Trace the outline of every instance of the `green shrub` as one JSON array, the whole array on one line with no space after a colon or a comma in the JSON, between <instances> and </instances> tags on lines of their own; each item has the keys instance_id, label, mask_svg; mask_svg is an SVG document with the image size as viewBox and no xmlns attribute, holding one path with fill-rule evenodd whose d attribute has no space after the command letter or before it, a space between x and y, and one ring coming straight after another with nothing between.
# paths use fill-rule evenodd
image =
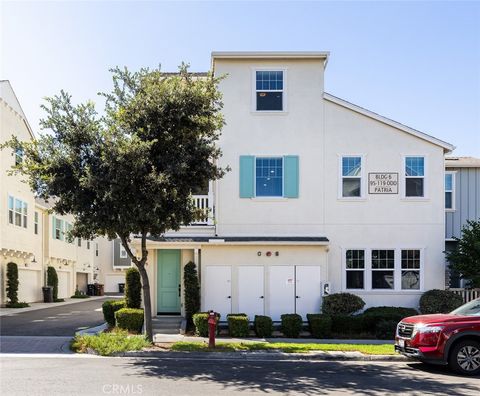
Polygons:
<instances>
[{"instance_id":1,"label":"green shrub","mask_svg":"<svg viewBox=\"0 0 480 396\"><path fill-rule=\"evenodd\" d=\"M302 317L297 314L282 314L281 317L281 330L283 334L287 337L292 338L298 338L302 329Z\"/></svg>"},{"instance_id":2,"label":"green shrub","mask_svg":"<svg viewBox=\"0 0 480 396\"><path fill-rule=\"evenodd\" d=\"M393 340L395 337L396 327L398 323L398 321L394 320L381 320L376 324L375 333L376 338L384 340Z\"/></svg>"},{"instance_id":3,"label":"green shrub","mask_svg":"<svg viewBox=\"0 0 480 396\"><path fill-rule=\"evenodd\" d=\"M58 296L58 276L56 271L54 267L49 266L47 270L47 286L51 286L53 289L53 301L55 302L59 301Z\"/></svg>"},{"instance_id":4,"label":"green shrub","mask_svg":"<svg viewBox=\"0 0 480 396\"><path fill-rule=\"evenodd\" d=\"M331 332L332 324L332 320L329 316L322 314L307 314L307 318L309 325L309 330L313 337L318 338L326 338L330 336Z\"/></svg>"},{"instance_id":5,"label":"green shrub","mask_svg":"<svg viewBox=\"0 0 480 396\"><path fill-rule=\"evenodd\" d=\"M256 315L254 318L254 330L257 336L262 338L267 337L271 337L273 332L273 322L271 318L267 316Z\"/></svg>"},{"instance_id":6,"label":"green shrub","mask_svg":"<svg viewBox=\"0 0 480 396\"><path fill-rule=\"evenodd\" d=\"M351 315L353 316L345 315L336 315L331 317L332 325L331 323L332 332L336 335L345 335L349 336L367 332L367 328L364 315Z\"/></svg>"},{"instance_id":7,"label":"green shrub","mask_svg":"<svg viewBox=\"0 0 480 396\"><path fill-rule=\"evenodd\" d=\"M228 314L227 317L229 335L233 337L247 337L249 334L249 319L247 315L241 314L235 315L237 314Z\"/></svg>"},{"instance_id":8,"label":"green shrub","mask_svg":"<svg viewBox=\"0 0 480 396\"><path fill-rule=\"evenodd\" d=\"M411 308L401 307L388 307L383 306L379 307L375 307L369 308L363 312L363 319L365 327L364 330L372 334L376 334L377 330L377 326L381 321L399 322L406 317L418 315L418 313L415 309Z\"/></svg>"},{"instance_id":9,"label":"green shrub","mask_svg":"<svg viewBox=\"0 0 480 396\"><path fill-rule=\"evenodd\" d=\"M139 309L141 306L141 292L142 288L141 279L139 271L135 268L131 267L126 271L125 278L125 297L126 307L129 308Z\"/></svg>"},{"instance_id":10,"label":"green shrub","mask_svg":"<svg viewBox=\"0 0 480 396\"><path fill-rule=\"evenodd\" d=\"M102 305L103 316L109 327L114 327L116 322L115 321L115 312L123 308L125 308L125 301L123 300L107 300L109 301L105 301Z\"/></svg>"},{"instance_id":11,"label":"green shrub","mask_svg":"<svg viewBox=\"0 0 480 396\"><path fill-rule=\"evenodd\" d=\"M200 312L193 315L193 323L195 327L195 331L196 335L203 337L208 337L209 335L208 324L209 313L207 312ZM219 332L219 328L218 323L220 319L220 314L217 313L216 317L217 325L217 335Z\"/></svg>"},{"instance_id":12,"label":"green shrub","mask_svg":"<svg viewBox=\"0 0 480 396\"><path fill-rule=\"evenodd\" d=\"M118 328L126 330L132 333L141 333L143 325L144 319L144 310L135 308L122 308L115 312L115 321Z\"/></svg>"},{"instance_id":13,"label":"green shrub","mask_svg":"<svg viewBox=\"0 0 480 396\"><path fill-rule=\"evenodd\" d=\"M463 304L463 300L461 296L453 292L446 290L442 290L434 289L426 292L421 296L420 301L420 310L422 314L449 313Z\"/></svg>"},{"instance_id":14,"label":"green shrub","mask_svg":"<svg viewBox=\"0 0 480 396\"><path fill-rule=\"evenodd\" d=\"M15 305L19 303L18 298L18 288L19 284L18 275L18 267L16 263L10 262L7 265L7 269L6 273L7 283L6 290L9 301L7 304L9 307Z\"/></svg>"},{"instance_id":15,"label":"green shrub","mask_svg":"<svg viewBox=\"0 0 480 396\"><path fill-rule=\"evenodd\" d=\"M200 310L200 288L197 270L195 264L190 261L185 265L184 270L184 293L185 315L188 325L191 325L193 316L196 313Z\"/></svg>"},{"instance_id":16,"label":"green shrub","mask_svg":"<svg viewBox=\"0 0 480 396\"><path fill-rule=\"evenodd\" d=\"M365 302L358 296L350 293L336 293L324 297L322 305L322 313L330 316L337 315L350 315L360 310L365 306Z\"/></svg>"}]
</instances>

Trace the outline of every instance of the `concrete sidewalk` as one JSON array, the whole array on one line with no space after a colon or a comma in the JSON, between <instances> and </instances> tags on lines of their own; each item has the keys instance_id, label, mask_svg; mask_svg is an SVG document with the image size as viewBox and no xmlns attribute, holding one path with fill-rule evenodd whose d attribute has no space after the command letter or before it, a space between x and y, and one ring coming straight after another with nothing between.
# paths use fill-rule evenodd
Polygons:
<instances>
[{"instance_id":1,"label":"concrete sidewalk","mask_svg":"<svg viewBox=\"0 0 480 396\"><path fill-rule=\"evenodd\" d=\"M21 308L0 308L0 316L12 316L20 314L27 312L39 310L47 308L57 307L65 305L74 304L84 302L97 300L102 299L114 299L123 298L123 296L90 296L92 297L81 299L83 298L66 298L64 302L48 303L40 302L28 303L31 305L29 307Z\"/></svg>"},{"instance_id":2,"label":"concrete sidewalk","mask_svg":"<svg viewBox=\"0 0 480 396\"><path fill-rule=\"evenodd\" d=\"M371 345L394 344L394 340L382 340L370 339L366 340L344 339L325 339L303 338L243 338L223 337L224 336L215 338L217 342L244 342L242 343L255 342L282 343L310 343L333 344L360 344ZM181 341L190 342L204 342L208 343L208 338L192 336L186 336L178 334L173 335L167 334L154 334L154 343L173 343Z\"/></svg>"}]
</instances>

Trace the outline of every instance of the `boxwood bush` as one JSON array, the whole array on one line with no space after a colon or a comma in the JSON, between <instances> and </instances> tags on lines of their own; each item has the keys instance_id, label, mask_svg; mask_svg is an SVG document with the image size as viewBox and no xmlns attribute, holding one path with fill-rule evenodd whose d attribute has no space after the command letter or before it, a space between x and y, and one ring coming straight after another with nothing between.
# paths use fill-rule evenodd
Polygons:
<instances>
[{"instance_id":1,"label":"boxwood bush","mask_svg":"<svg viewBox=\"0 0 480 396\"><path fill-rule=\"evenodd\" d=\"M336 335L344 335L348 336L355 335L367 332L365 320L363 315L336 315L331 317L332 323L332 332Z\"/></svg>"},{"instance_id":2,"label":"boxwood bush","mask_svg":"<svg viewBox=\"0 0 480 396\"><path fill-rule=\"evenodd\" d=\"M365 306L365 302L359 296L349 293L336 293L324 297L322 304L322 313L330 316L337 315L350 315L360 310Z\"/></svg>"},{"instance_id":3,"label":"boxwood bush","mask_svg":"<svg viewBox=\"0 0 480 396\"><path fill-rule=\"evenodd\" d=\"M116 323L115 320L115 312L121 309L126 307L125 301L123 300L107 300L109 301L105 301L102 305L103 316L109 327L114 327Z\"/></svg>"},{"instance_id":4,"label":"boxwood bush","mask_svg":"<svg viewBox=\"0 0 480 396\"><path fill-rule=\"evenodd\" d=\"M115 319L117 327L128 331L132 333L141 333L143 325L144 319L144 310L135 308L122 308L115 312Z\"/></svg>"},{"instance_id":5,"label":"boxwood bush","mask_svg":"<svg viewBox=\"0 0 480 396\"><path fill-rule=\"evenodd\" d=\"M377 326L381 321L399 322L406 317L418 315L418 311L412 308L400 307L391 307L381 306L379 307L375 307L369 308L362 313L364 324L364 331L374 334L378 333L377 332Z\"/></svg>"},{"instance_id":6,"label":"boxwood bush","mask_svg":"<svg viewBox=\"0 0 480 396\"><path fill-rule=\"evenodd\" d=\"M195 327L195 334L202 337L209 337L208 322L209 313L207 312L200 312L193 315L193 323ZM219 332L219 328L218 324L221 315L217 313L216 319L217 323L217 335Z\"/></svg>"},{"instance_id":7,"label":"boxwood bush","mask_svg":"<svg viewBox=\"0 0 480 396\"><path fill-rule=\"evenodd\" d=\"M396 327L398 323L398 321L394 320L380 320L376 325L375 331L375 335L377 339L388 340L393 340L395 337Z\"/></svg>"},{"instance_id":8,"label":"boxwood bush","mask_svg":"<svg viewBox=\"0 0 480 396\"><path fill-rule=\"evenodd\" d=\"M283 334L287 337L292 338L298 338L302 329L302 317L297 314L282 314L281 317L281 330Z\"/></svg>"},{"instance_id":9,"label":"boxwood bush","mask_svg":"<svg viewBox=\"0 0 480 396\"><path fill-rule=\"evenodd\" d=\"M256 315L254 318L254 330L257 337L265 338L266 337L271 337L273 332L273 323L272 319L268 316Z\"/></svg>"},{"instance_id":10,"label":"boxwood bush","mask_svg":"<svg viewBox=\"0 0 480 396\"><path fill-rule=\"evenodd\" d=\"M461 296L453 292L446 290L442 290L434 289L426 292L421 296L420 301L420 310L422 314L449 313L463 304L463 300Z\"/></svg>"},{"instance_id":11,"label":"boxwood bush","mask_svg":"<svg viewBox=\"0 0 480 396\"><path fill-rule=\"evenodd\" d=\"M322 314L307 314L307 318L309 326L309 330L312 336L316 338L326 338L330 336L332 327L332 317Z\"/></svg>"},{"instance_id":12,"label":"boxwood bush","mask_svg":"<svg viewBox=\"0 0 480 396\"><path fill-rule=\"evenodd\" d=\"M249 319L247 315L243 314L228 314L227 317L229 335L233 337L247 337L249 334Z\"/></svg>"}]
</instances>

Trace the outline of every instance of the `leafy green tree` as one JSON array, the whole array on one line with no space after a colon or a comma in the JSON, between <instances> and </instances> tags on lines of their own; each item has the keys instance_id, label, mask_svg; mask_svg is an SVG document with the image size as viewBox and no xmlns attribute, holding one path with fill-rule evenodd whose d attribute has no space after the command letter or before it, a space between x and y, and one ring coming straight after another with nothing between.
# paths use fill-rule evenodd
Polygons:
<instances>
[{"instance_id":1,"label":"leafy green tree","mask_svg":"<svg viewBox=\"0 0 480 396\"><path fill-rule=\"evenodd\" d=\"M139 270L142 281L146 336L152 341L150 285L146 269L147 257L147 238L161 236L168 230L178 230L181 225L190 223L200 216L191 197L191 190L199 189L210 181L221 178L226 170L216 165L221 153L216 144L223 124L221 96L217 88L219 79L211 75L201 79L191 75L186 65L182 65L178 74L163 74L159 69L131 72L126 69L113 69L113 90L109 93L100 95L106 99L104 116L98 116L93 102L74 105L69 94L63 91L58 95L47 99L47 104L42 107L48 115L41 122L41 126L51 131L32 143L21 142L14 138L7 143L10 148L22 146L26 159L15 168L26 176L31 187L38 197L53 201L53 211L61 215L72 214L76 222L69 236L92 239L98 236L106 236L111 239L119 238L129 257ZM134 250L132 244L134 237L140 247Z\"/></svg>"},{"instance_id":2,"label":"leafy green tree","mask_svg":"<svg viewBox=\"0 0 480 396\"><path fill-rule=\"evenodd\" d=\"M452 251L445 252L451 268L459 273L464 278L468 280L468 287L480 287L480 221L475 221L469 220L466 225L462 228L461 238L454 238L457 242L456 248Z\"/></svg>"},{"instance_id":3,"label":"leafy green tree","mask_svg":"<svg viewBox=\"0 0 480 396\"><path fill-rule=\"evenodd\" d=\"M18 274L18 267L16 263L10 262L7 265L6 276L7 280L6 285L6 293L9 300L9 305L15 306L18 302L18 289L19 285Z\"/></svg>"}]
</instances>

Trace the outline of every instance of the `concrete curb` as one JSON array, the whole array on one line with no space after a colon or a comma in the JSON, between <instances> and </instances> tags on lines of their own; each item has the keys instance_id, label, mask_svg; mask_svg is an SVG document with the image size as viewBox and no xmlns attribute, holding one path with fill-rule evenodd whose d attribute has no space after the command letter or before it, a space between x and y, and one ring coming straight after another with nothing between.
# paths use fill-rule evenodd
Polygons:
<instances>
[{"instance_id":1,"label":"concrete curb","mask_svg":"<svg viewBox=\"0 0 480 396\"><path fill-rule=\"evenodd\" d=\"M227 352L192 352L150 351L135 351L113 354L112 357L136 357L168 359L209 360L257 360L280 361L302 360L331 361L364 361L381 362L390 361L394 362L399 361L409 361L411 360L401 355L365 355L358 352L322 352L300 353L288 353L273 351Z\"/></svg>"},{"instance_id":2,"label":"concrete curb","mask_svg":"<svg viewBox=\"0 0 480 396\"><path fill-rule=\"evenodd\" d=\"M102 323L104 324L86 329L80 330L75 333L75 335L94 335L98 334L102 332L109 327L107 323Z\"/></svg>"}]
</instances>

